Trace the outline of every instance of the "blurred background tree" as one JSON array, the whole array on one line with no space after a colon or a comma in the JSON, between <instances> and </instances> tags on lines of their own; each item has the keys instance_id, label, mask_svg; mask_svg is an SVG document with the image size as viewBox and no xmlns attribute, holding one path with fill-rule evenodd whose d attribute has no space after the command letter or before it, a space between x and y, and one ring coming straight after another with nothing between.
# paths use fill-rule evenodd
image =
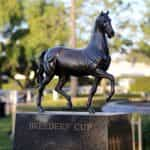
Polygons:
<instances>
[{"instance_id":1,"label":"blurred background tree","mask_svg":"<svg viewBox=\"0 0 150 150\"><path fill-rule=\"evenodd\" d=\"M4 0L0 0L0 33L5 39L3 48L5 47L6 54L5 61L7 63L1 63L1 67L5 70L11 70L9 74L12 78L17 73L25 75L27 80L30 73L29 74L31 68L31 64L33 64L33 58L37 58L34 56L46 48L51 47L55 45L65 45L68 40L69 36L68 19L67 21L66 12L64 6L64 4L60 2L56 4L55 1L35 0L28 0L24 1L10 0L6 1ZM3 58L0 60L4 62Z\"/></svg>"},{"instance_id":2,"label":"blurred background tree","mask_svg":"<svg viewBox=\"0 0 150 150\"><path fill-rule=\"evenodd\" d=\"M64 45L68 39L69 35L66 13L63 3L57 3L57 6L53 1L51 2L47 2L43 0L39 0L33 1L27 0L23 2L24 9L24 13L25 19L28 24L29 28L29 34L22 39L21 43L26 43L25 46L28 51L28 55L34 54L34 50L37 53L41 51L41 49L52 47L55 45Z\"/></svg>"},{"instance_id":3,"label":"blurred background tree","mask_svg":"<svg viewBox=\"0 0 150 150\"><path fill-rule=\"evenodd\" d=\"M145 2L147 7L147 11L144 13L144 17L142 23L140 24L143 34L143 40L139 42L139 50L140 50L146 55L149 57L150 57L150 10L149 12L150 5L150 1L146 0Z\"/></svg>"}]
</instances>

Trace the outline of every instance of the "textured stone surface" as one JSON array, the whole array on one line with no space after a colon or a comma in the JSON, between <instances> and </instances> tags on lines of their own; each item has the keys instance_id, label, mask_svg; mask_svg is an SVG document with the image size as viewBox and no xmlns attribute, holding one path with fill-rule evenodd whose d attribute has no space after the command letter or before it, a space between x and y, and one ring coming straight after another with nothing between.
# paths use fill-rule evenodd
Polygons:
<instances>
[{"instance_id":1,"label":"textured stone surface","mask_svg":"<svg viewBox=\"0 0 150 150\"><path fill-rule=\"evenodd\" d=\"M117 130L115 132L111 132L111 128L107 129L113 125L113 128L118 129L120 124L114 122L118 120L125 120L125 126L128 125L128 129L128 133L130 133L130 129L128 119L128 114L121 114L119 115L107 113L95 113L93 116L88 113L84 112L48 112L46 113L17 113L16 120L16 128L14 146L14 150L106 150L111 149L112 145L116 144L118 143L112 143L108 141L110 136L110 141L114 142L120 140L120 139L115 140L114 138L112 141L112 138L119 136L122 140L124 136L120 137L120 132L118 135ZM130 150L132 145L130 140L126 140L129 146L128 150ZM117 150L123 150L123 146L119 145L121 148ZM127 135L127 131L125 131L126 136Z\"/></svg>"},{"instance_id":2,"label":"textured stone surface","mask_svg":"<svg viewBox=\"0 0 150 150\"><path fill-rule=\"evenodd\" d=\"M102 107L102 111L105 112L111 112L109 113L114 112L112 113L116 112L120 112L131 113L138 112L136 113L146 114L150 114L150 102L141 102L143 101L139 102L141 101L137 102L133 102L124 100L125 101L116 101L107 103Z\"/></svg>"}]
</instances>

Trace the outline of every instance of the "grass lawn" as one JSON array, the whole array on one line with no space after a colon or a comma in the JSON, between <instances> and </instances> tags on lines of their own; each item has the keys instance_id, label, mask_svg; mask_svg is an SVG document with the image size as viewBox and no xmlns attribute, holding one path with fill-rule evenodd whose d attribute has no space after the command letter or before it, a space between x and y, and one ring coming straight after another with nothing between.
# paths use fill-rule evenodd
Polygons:
<instances>
[{"instance_id":1,"label":"grass lawn","mask_svg":"<svg viewBox=\"0 0 150 150\"><path fill-rule=\"evenodd\" d=\"M65 110L66 108L67 103L66 99L65 99L61 97L60 98L59 100L52 100L52 96L50 95L45 95L42 102L43 107L47 110ZM73 111L86 111L87 96L81 96L83 97L79 97L72 99L73 107ZM18 111L37 111L36 105L35 102L33 102L29 104L19 104L17 108ZM100 105L101 107L104 102L104 101L101 96L95 96L94 98L93 105L97 111L100 111Z\"/></svg>"},{"instance_id":2,"label":"grass lawn","mask_svg":"<svg viewBox=\"0 0 150 150\"><path fill-rule=\"evenodd\" d=\"M62 97L59 98L59 100L52 100L52 95L50 94L48 94L44 96L42 102L42 106L47 110L64 110L66 109L66 105L67 101ZM73 107L73 111L87 111L85 107L86 107L87 99L88 96L87 95L83 95L76 98L72 99ZM105 103L105 97L102 95L95 95L93 99L93 104L92 104L96 111L100 111L101 110L101 106ZM112 100L129 100L127 99L134 100L141 99L141 95L137 94L126 94L122 95L117 95L113 96ZM17 108L18 111L37 111L36 105L35 102L33 102L29 104L19 104Z\"/></svg>"},{"instance_id":3,"label":"grass lawn","mask_svg":"<svg viewBox=\"0 0 150 150\"><path fill-rule=\"evenodd\" d=\"M8 117L2 118L0 118L0 150L11 150L12 148L12 142L10 138L10 134L9 136L11 129L11 118L9 115Z\"/></svg>"}]
</instances>

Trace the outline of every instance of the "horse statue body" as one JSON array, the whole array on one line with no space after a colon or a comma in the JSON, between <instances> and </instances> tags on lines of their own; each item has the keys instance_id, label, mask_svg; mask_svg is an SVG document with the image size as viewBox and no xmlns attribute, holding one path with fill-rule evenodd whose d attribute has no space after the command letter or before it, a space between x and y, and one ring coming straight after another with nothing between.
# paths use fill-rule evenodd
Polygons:
<instances>
[{"instance_id":1,"label":"horse statue body","mask_svg":"<svg viewBox=\"0 0 150 150\"><path fill-rule=\"evenodd\" d=\"M49 49L46 50L41 53L39 63L38 78L39 88L37 102L37 106L40 112L41 112L45 111L41 105L41 101L43 93L43 91L46 85L51 81L54 76L54 75L58 75L59 79L59 80L55 88L55 90L66 98L68 103L67 103L69 108L72 109L72 107L71 96L67 95L62 89L64 85L68 80L71 75L79 77L83 76L87 76L90 75L94 77L94 82L89 95L88 97L87 108L90 112L93 112L94 110L91 105L92 103L92 99L97 89L97 87L102 78L106 78L106 79L110 80L111 86L111 91L109 95L106 99L107 103L110 100L114 93L114 76L106 72L110 64L111 60L111 58L109 54L109 50L107 42L107 36L110 38L114 36L114 31L111 24L111 20L108 15L109 12L103 13L105 12L101 12L99 16L96 19L93 32L89 43L87 47L80 49L71 49L63 47L62 46Z\"/></svg>"}]
</instances>

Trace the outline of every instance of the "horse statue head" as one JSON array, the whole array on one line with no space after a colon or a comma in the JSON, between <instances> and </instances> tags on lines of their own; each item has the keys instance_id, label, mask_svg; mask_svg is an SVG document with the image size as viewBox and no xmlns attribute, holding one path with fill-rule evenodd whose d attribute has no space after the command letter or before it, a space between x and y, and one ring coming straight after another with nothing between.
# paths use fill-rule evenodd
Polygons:
<instances>
[{"instance_id":1,"label":"horse statue head","mask_svg":"<svg viewBox=\"0 0 150 150\"><path fill-rule=\"evenodd\" d=\"M99 16L98 16L96 20L96 24L99 30L99 31L103 32L107 34L109 38L112 38L113 37L115 33L111 23L111 20L109 16L109 11L106 12L106 13L102 11Z\"/></svg>"}]
</instances>

